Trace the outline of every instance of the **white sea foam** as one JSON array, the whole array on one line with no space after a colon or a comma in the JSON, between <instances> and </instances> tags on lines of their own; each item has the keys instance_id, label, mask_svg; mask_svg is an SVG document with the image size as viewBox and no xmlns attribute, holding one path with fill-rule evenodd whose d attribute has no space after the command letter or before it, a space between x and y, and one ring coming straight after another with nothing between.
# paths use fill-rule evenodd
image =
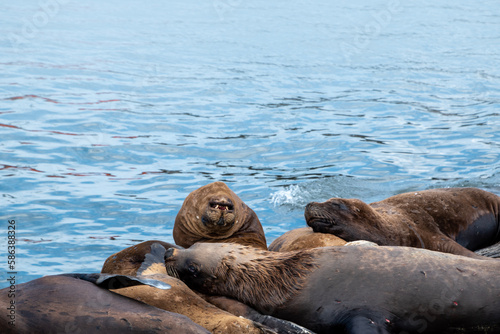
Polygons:
<instances>
[{"instance_id":1,"label":"white sea foam","mask_svg":"<svg viewBox=\"0 0 500 334\"><path fill-rule=\"evenodd\" d=\"M275 207L285 205L291 205L293 206L302 204L306 200L307 196L307 192L297 185L291 185L277 191L272 194L271 202Z\"/></svg>"}]
</instances>

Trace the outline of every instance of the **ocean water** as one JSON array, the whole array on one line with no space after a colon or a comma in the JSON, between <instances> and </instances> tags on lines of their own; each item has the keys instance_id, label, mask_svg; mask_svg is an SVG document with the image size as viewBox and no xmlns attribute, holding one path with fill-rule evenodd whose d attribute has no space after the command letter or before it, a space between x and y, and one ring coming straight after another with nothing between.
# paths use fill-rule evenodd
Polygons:
<instances>
[{"instance_id":1,"label":"ocean water","mask_svg":"<svg viewBox=\"0 0 500 334\"><path fill-rule=\"evenodd\" d=\"M45 275L72 272L99 272L104 260L111 254L142 241L156 239L172 242L173 221L185 197L192 191L212 181L224 181L258 214L269 243L286 231L304 226L303 209L309 201L323 201L331 197L359 198L369 203L403 192L440 187L475 186L500 195L500 1L420 1L414 4L396 0L306 1L219 0L207 1L115 1L27 0L2 4L0 27L0 227L0 288L9 285L7 272L16 271L16 284ZM8 223L15 221L15 268L8 268Z\"/></svg>"}]
</instances>

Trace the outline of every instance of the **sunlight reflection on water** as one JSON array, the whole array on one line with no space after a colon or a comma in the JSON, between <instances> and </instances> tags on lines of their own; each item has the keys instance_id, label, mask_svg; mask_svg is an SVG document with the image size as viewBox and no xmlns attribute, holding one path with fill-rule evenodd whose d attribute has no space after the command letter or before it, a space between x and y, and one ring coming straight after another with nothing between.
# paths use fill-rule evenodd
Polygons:
<instances>
[{"instance_id":1,"label":"sunlight reflection on water","mask_svg":"<svg viewBox=\"0 0 500 334\"><path fill-rule=\"evenodd\" d=\"M476 186L499 194L499 122L500 80L498 49L500 38L498 2L488 2L472 5L465 1L442 4L427 2L417 5L395 2L397 8L390 12L389 1L293 2L231 2L230 7L198 2L167 3L155 0L146 4L118 1L61 2L45 23L33 21L45 11L36 1L8 4L0 28L4 38L0 44L0 128L3 134L0 146L0 193L2 197L1 225L14 218L18 223L19 280L23 281L46 274L81 271L98 272L106 256L140 241L158 238L171 243L174 218L188 192L217 179L226 182L259 215L269 242L287 230L305 225L302 208L310 201L321 201L333 196L360 198L369 203L404 191L451 186ZM38 22L29 35L26 28Z\"/></svg>"}]
</instances>

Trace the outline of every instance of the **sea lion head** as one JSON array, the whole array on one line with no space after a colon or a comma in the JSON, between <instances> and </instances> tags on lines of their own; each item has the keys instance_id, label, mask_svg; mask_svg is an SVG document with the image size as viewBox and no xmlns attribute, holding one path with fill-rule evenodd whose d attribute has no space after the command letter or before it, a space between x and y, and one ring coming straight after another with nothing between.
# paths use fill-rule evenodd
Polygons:
<instances>
[{"instance_id":1,"label":"sea lion head","mask_svg":"<svg viewBox=\"0 0 500 334\"><path fill-rule=\"evenodd\" d=\"M255 235L255 240L262 239L259 243L266 247L265 239L261 224L254 211L247 206L224 182L214 182L197 189L190 193L186 198L179 212L176 217L173 232L173 237L176 243L181 246L187 248L197 242L224 241L224 239L239 237L244 234L251 235Z\"/></svg>"},{"instance_id":2,"label":"sea lion head","mask_svg":"<svg viewBox=\"0 0 500 334\"><path fill-rule=\"evenodd\" d=\"M198 243L187 249L169 248L165 255L165 265L169 275L179 278L190 287L203 293L231 297L255 308L261 312L267 313L276 306L281 305L300 289L305 283L306 277L318 266L314 250L306 250L287 252L272 252L251 247L230 243Z\"/></svg>"},{"instance_id":3,"label":"sea lion head","mask_svg":"<svg viewBox=\"0 0 500 334\"><path fill-rule=\"evenodd\" d=\"M369 205L358 199L352 199L332 198L322 203L314 202L307 204L304 215L308 225L313 228L314 232L328 233L333 234L347 241L360 240L365 239L372 233L377 223L377 219L374 210Z\"/></svg>"},{"instance_id":4,"label":"sea lion head","mask_svg":"<svg viewBox=\"0 0 500 334\"><path fill-rule=\"evenodd\" d=\"M181 279L189 286L199 289L204 292L212 292L212 287L216 282L218 278L223 279L230 266L226 260L229 254L229 259L235 261L237 257L231 256L233 245L228 243L197 243L189 248L181 250L173 248L168 249L165 255L165 264L168 274Z\"/></svg>"}]
</instances>

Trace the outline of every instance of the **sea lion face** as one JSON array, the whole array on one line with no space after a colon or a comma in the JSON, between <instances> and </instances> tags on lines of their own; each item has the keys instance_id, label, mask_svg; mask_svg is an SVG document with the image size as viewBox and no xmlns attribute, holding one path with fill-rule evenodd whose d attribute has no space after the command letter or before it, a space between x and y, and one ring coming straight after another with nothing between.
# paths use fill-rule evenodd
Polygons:
<instances>
[{"instance_id":1,"label":"sea lion face","mask_svg":"<svg viewBox=\"0 0 500 334\"><path fill-rule=\"evenodd\" d=\"M312 202L307 205L304 213L307 224L313 228L314 232L328 233L333 234L347 241L363 239L365 233L368 233L371 228L369 222L374 220L369 217L373 214L373 209L363 202L356 199L348 199L332 198L322 203Z\"/></svg>"},{"instance_id":2,"label":"sea lion face","mask_svg":"<svg viewBox=\"0 0 500 334\"><path fill-rule=\"evenodd\" d=\"M173 231L173 237L177 245L187 248L198 242L229 242L256 247L267 250L267 246L262 226L255 212L249 207L223 182L214 182L195 190L187 196L175 219Z\"/></svg>"},{"instance_id":3,"label":"sea lion face","mask_svg":"<svg viewBox=\"0 0 500 334\"><path fill-rule=\"evenodd\" d=\"M198 243L187 249L178 249L172 248L168 249L165 255L165 265L169 275L179 278L189 286L199 289L204 292L211 292L210 287L214 284L217 279L217 275L223 275L220 265L226 253L222 251L231 244L210 244ZM215 248L214 245L221 245Z\"/></svg>"},{"instance_id":4,"label":"sea lion face","mask_svg":"<svg viewBox=\"0 0 500 334\"><path fill-rule=\"evenodd\" d=\"M174 239L179 246L188 247L196 242L215 239L224 239L229 237L239 229L243 222L247 213L246 207L242 200L223 182L214 182L197 189L189 194L186 198L175 220L174 231Z\"/></svg>"},{"instance_id":5,"label":"sea lion face","mask_svg":"<svg viewBox=\"0 0 500 334\"><path fill-rule=\"evenodd\" d=\"M236 218L234 206L232 199L228 196L223 194L208 197L204 212L201 216L201 223L210 230L212 234L218 234L226 232L235 224Z\"/></svg>"}]
</instances>

